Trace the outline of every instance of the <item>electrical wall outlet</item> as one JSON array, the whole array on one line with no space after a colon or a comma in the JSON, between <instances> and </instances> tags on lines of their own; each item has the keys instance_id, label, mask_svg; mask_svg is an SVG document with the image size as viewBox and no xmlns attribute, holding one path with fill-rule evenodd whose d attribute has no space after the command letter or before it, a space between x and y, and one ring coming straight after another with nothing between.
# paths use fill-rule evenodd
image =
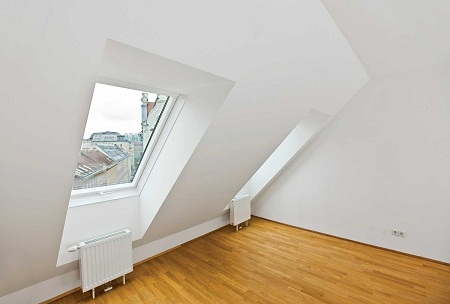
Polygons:
<instances>
[{"instance_id":1,"label":"electrical wall outlet","mask_svg":"<svg viewBox=\"0 0 450 304\"><path fill-rule=\"evenodd\" d=\"M404 231L395 229L393 229L391 230L392 234L392 235L400 237L406 237L406 233Z\"/></svg>"}]
</instances>

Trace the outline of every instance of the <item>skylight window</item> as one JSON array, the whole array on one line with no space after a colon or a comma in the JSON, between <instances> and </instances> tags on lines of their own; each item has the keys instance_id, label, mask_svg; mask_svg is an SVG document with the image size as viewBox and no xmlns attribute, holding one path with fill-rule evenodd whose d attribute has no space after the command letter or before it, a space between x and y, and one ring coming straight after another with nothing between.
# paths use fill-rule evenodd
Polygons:
<instances>
[{"instance_id":1,"label":"skylight window","mask_svg":"<svg viewBox=\"0 0 450 304\"><path fill-rule=\"evenodd\" d=\"M95 87L90 110L81 146L77 167L74 174L73 191L92 188L107 187L123 184L135 185L143 166L157 139L166 119L174 100L169 96L140 91L97 83Z\"/></svg>"}]
</instances>

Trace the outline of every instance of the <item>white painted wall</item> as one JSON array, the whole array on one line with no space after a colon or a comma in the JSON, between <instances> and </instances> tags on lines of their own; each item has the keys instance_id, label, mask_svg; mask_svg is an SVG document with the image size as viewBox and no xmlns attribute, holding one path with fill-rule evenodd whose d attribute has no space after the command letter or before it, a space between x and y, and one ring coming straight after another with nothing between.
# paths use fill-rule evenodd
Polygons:
<instances>
[{"instance_id":1,"label":"white painted wall","mask_svg":"<svg viewBox=\"0 0 450 304\"><path fill-rule=\"evenodd\" d=\"M78 269L76 269L17 291L9 294L0 298L0 304L30 304L39 303L60 295L66 292L81 286L81 283ZM161 239L133 249L133 263L137 263L166 251L224 226L229 223L229 216L227 214L222 216Z\"/></svg>"},{"instance_id":2,"label":"white painted wall","mask_svg":"<svg viewBox=\"0 0 450 304\"><path fill-rule=\"evenodd\" d=\"M105 48L100 75L108 79L121 80L125 83L136 83L150 85L162 90L182 94L185 100L183 108L180 113L163 146L160 154L151 156L149 162L144 171L145 180L139 182L140 200L140 208L137 221L141 223L139 239L144 234L153 219L201 138L233 86L234 82L218 76L193 68L121 43L109 40Z\"/></svg>"},{"instance_id":3,"label":"white painted wall","mask_svg":"<svg viewBox=\"0 0 450 304\"><path fill-rule=\"evenodd\" d=\"M226 213L221 216L198 225L191 227L187 229L166 237L146 244L133 249L133 259L134 263L139 262L175 247L213 231L229 224L229 215L230 214Z\"/></svg>"},{"instance_id":4,"label":"white painted wall","mask_svg":"<svg viewBox=\"0 0 450 304\"><path fill-rule=\"evenodd\" d=\"M234 0L219 3L205 0L181 1L136 1L133 6L123 1L73 1L69 4L61 1L36 2L20 0L3 0L0 9L0 66L1 90L0 129L8 145L1 146L2 169L0 173L0 229L10 232L0 239L0 296L72 270L73 266L55 268L78 154L94 84L98 76L126 78L135 84L148 84L147 70L149 66L145 60L130 66L126 56L112 61L118 65L105 70L101 63L106 41L111 39L237 82L198 143L169 192L159 198L160 203L166 197L154 220L142 239L141 244L162 238L220 216L224 206L264 162L311 107L332 117L367 80L368 76L362 64L377 69L372 75L402 71L448 60L448 22L449 2L444 0L429 1L425 4L411 4L407 1L370 1L362 13L356 1L323 1L329 8L328 13L321 1L258 1ZM185 77L173 77L179 87L183 87ZM191 79L204 80L200 74L194 73ZM332 6L342 13L343 19L333 12ZM152 214L143 209L144 216L152 220ZM172 69L157 69L161 76ZM393 11L402 18L388 18ZM352 47L357 49L360 60L356 57ZM350 45L338 26L350 40Z\"/></svg>"},{"instance_id":5,"label":"white painted wall","mask_svg":"<svg viewBox=\"0 0 450 304\"><path fill-rule=\"evenodd\" d=\"M367 80L368 76L333 21L319 1L291 1L287 3L239 1L239 10L228 3L219 7L203 1L204 10L222 10L221 15L216 15L212 23L222 19L225 25L218 26L214 36L202 28L197 29L212 41L221 40L213 51L218 53L217 61L211 63L212 72L217 70L219 61L221 66L227 64L218 75L229 75L236 83L187 163L143 238L137 243L142 244L174 233L220 215L227 204L258 169L301 119L312 108L332 116L344 105ZM231 23L221 17L228 15L240 16ZM243 17L258 25L249 27L239 17ZM283 31L275 35L274 28L283 26ZM232 36L236 41L222 44ZM209 61L206 55L200 66ZM206 50L212 48L199 43ZM248 14L241 15L248 8ZM305 41L299 44L297 38ZM266 39L271 42L260 43Z\"/></svg>"},{"instance_id":6,"label":"white painted wall","mask_svg":"<svg viewBox=\"0 0 450 304\"><path fill-rule=\"evenodd\" d=\"M244 195L249 194L250 194L250 185L248 181L243 187L235 196L235 197ZM227 208L229 207L227 204Z\"/></svg>"},{"instance_id":7,"label":"white painted wall","mask_svg":"<svg viewBox=\"0 0 450 304\"><path fill-rule=\"evenodd\" d=\"M308 113L283 141L258 170L247 183L239 193L243 192L245 188L251 196L252 200L256 199L259 194L270 185L270 184L292 160L297 155L302 151L313 137L318 133L328 120L330 116L311 109Z\"/></svg>"},{"instance_id":8,"label":"white painted wall","mask_svg":"<svg viewBox=\"0 0 450 304\"><path fill-rule=\"evenodd\" d=\"M78 252L68 252L67 248L77 244L82 241L107 234L116 231L128 228L132 233L132 239L135 240L141 237L140 208L140 203L139 196L127 197L129 198L106 201L101 203L91 204L68 208L64 230L57 262L57 267L70 262L78 260Z\"/></svg>"},{"instance_id":9,"label":"white painted wall","mask_svg":"<svg viewBox=\"0 0 450 304\"><path fill-rule=\"evenodd\" d=\"M432 65L445 63L450 61L450 2L446 0L419 1L401 0L392 1L388 0L367 1L353 0L321 0L365 67L370 77L374 77L426 67Z\"/></svg>"},{"instance_id":10,"label":"white painted wall","mask_svg":"<svg viewBox=\"0 0 450 304\"><path fill-rule=\"evenodd\" d=\"M197 89L193 89L189 90L186 102L174 129L168 138L165 146L142 190L140 195L141 205L140 215L141 219L142 231L145 233L159 210L167 198L169 193L208 127L217 111L231 90L233 82L224 80L223 82Z\"/></svg>"},{"instance_id":11,"label":"white painted wall","mask_svg":"<svg viewBox=\"0 0 450 304\"><path fill-rule=\"evenodd\" d=\"M81 286L81 282L78 269L67 272L63 274L27 287L27 288L22 289L4 296L0 298L0 304L36 304L45 301Z\"/></svg>"},{"instance_id":12,"label":"white painted wall","mask_svg":"<svg viewBox=\"0 0 450 304\"><path fill-rule=\"evenodd\" d=\"M58 257L57 267L78 259L78 253L67 253L67 248L84 240L127 228L131 229L133 241L141 239L188 160L212 119L232 87L233 82L211 74L108 39L103 55L99 77L107 83L142 89L152 86L164 92L184 94L182 98L185 102L179 101L175 108L182 107L179 113L173 110L149 160L136 189L113 190L111 194L101 195L96 194L71 197ZM100 203L93 203L102 200Z\"/></svg>"},{"instance_id":13,"label":"white painted wall","mask_svg":"<svg viewBox=\"0 0 450 304\"><path fill-rule=\"evenodd\" d=\"M450 176L449 172L450 164L450 68L448 64L403 73L390 77L372 79L365 86L266 190L253 205L253 214L259 216L288 224L445 262L450 262ZM393 237L390 228L406 230L406 238Z\"/></svg>"}]
</instances>

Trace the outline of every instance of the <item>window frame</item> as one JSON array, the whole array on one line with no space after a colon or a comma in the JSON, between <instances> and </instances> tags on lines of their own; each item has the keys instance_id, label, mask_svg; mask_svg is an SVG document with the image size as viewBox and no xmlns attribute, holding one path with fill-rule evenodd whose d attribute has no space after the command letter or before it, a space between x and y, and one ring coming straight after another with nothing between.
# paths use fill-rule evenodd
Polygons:
<instances>
[{"instance_id":1,"label":"window frame","mask_svg":"<svg viewBox=\"0 0 450 304\"><path fill-rule=\"evenodd\" d=\"M152 170L145 170L147 166L153 167L169 136L171 131L177 120L186 100L186 96L176 93L141 85L125 83L108 79L100 79L95 82L98 83L161 95L165 95L169 97L168 102L156 129L148 143L132 182L105 186L73 190L71 192L69 203L69 208L96 203L140 195L141 190Z\"/></svg>"}]
</instances>

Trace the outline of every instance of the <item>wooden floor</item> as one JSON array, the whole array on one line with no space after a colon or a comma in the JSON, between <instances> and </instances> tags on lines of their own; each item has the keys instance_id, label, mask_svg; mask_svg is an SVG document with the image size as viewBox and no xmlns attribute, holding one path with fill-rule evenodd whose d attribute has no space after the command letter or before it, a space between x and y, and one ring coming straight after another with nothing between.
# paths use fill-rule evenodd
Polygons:
<instances>
[{"instance_id":1,"label":"wooden floor","mask_svg":"<svg viewBox=\"0 0 450 304\"><path fill-rule=\"evenodd\" d=\"M138 266L127 278L127 285L121 285L121 279L114 282L112 290L105 293L101 288L97 288L97 297L92 301L90 292L82 293L78 291L52 303L261 303L374 303L379 304L412 303L450 303L450 266L354 243L287 226L258 218L253 218L248 226L237 232L230 225Z\"/></svg>"}]
</instances>

